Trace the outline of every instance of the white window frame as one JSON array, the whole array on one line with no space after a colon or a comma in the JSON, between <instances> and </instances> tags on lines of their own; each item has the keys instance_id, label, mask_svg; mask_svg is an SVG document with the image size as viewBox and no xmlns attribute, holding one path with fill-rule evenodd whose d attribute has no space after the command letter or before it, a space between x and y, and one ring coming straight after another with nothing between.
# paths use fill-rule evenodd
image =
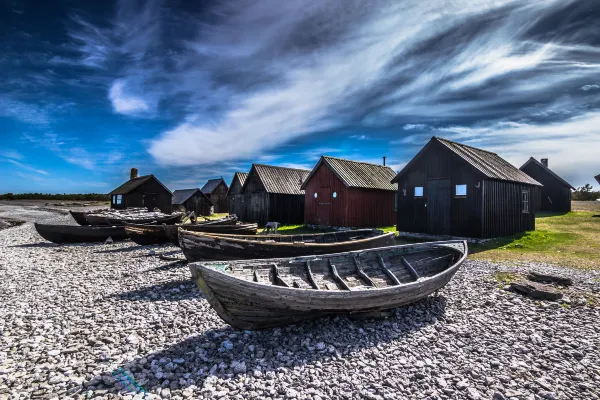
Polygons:
<instances>
[{"instance_id":1,"label":"white window frame","mask_svg":"<svg viewBox=\"0 0 600 400\"><path fill-rule=\"evenodd\" d=\"M522 190L522 212L525 213L529 213L529 191L527 190Z\"/></svg>"},{"instance_id":2,"label":"white window frame","mask_svg":"<svg viewBox=\"0 0 600 400\"><path fill-rule=\"evenodd\" d=\"M414 197L416 198L420 198L424 197L424 187L420 186L415 186L414 191ZM420 195L418 194L417 193L417 189L420 189Z\"/></svg>"},{"instance_id":3,"label":"white window frame","mask_svg":"<svg viewBox=\"0 0 600 400\"><path fill-rule=\"evenodd\" d=\"M467 189L467 184L459 184L455 185L455 196L458 197L466 197L468 192ZM463 193L459 194L459 187L464 187L464 195Z\"/></svg>"},{"instance_id":4,"label":"white window frame","mask_svg":"<svg viewBox=\"0 0 600 400\"><path fill-rule=\"evenodd\" d=\"M121 194L117 194L116 196L115 194L115 204L117 205L121 205L122 203L122 196Z\"/></svg>"}]
</instances>

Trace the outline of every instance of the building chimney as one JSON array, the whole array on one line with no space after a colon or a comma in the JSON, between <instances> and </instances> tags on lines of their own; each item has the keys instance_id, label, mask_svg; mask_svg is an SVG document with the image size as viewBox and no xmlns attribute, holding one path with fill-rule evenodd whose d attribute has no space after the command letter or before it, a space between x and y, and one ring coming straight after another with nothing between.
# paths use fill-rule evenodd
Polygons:
<instances>
[{"instance_id":1,"label":"building chimney","mask_svg":"<svg viewBox=\"0 0 600 400\"><path fill-rule=\"evenodd\" d=\"M384 156L383 157L383 166L386 166L386 158L388 157Z\"/></svg>"},{"instance_id":2,"label":"building chimney","mask_svg":"<svg viewBox=\"0 0 600 400\"><path fill-rule=\"evenodd\" d=\"M541 161L542 164L546 167L548 167L548 158L542 158Z\"/></svg>"},{"instance_id":3,"label":"building chimney","mask_svg":"<svg viewBox=\"0 0 600 400\"><path fill-rule=\"evenodd\" d=\"M130 179L134 179L138 177L138 169L136 168L131 168L130 177Z\"/></svg>"}]
</instances>

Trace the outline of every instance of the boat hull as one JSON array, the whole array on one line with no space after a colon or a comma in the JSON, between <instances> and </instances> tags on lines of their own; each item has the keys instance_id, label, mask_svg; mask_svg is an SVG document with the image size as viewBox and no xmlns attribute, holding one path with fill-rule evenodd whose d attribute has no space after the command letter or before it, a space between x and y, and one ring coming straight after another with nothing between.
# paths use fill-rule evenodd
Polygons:
<instances>
[{"instance_id":1,"label":"boat hull","mask_svg":"<svg viewBox=\"0 0 600 400\"><path fill-rule=\"evenodd\" d=\"M230 236L209 235L190 235L183 231L179 231L179 238L180 245L187 260L193 262L207 260L226 260L280 258L284 257L314 255L337 253L379 247L390 246L394 244L395 233L383 234L359 240L329 243L317 243L297 242L293 243L281 242L271 242L255 240L250 241ZM304 235L308 237L312 235Z\"/></svg>"},{"instance_id":2,"label":"boat hull","mask_svg":"<svg viewBox=\"0 0 600 400\"><path fill-rule=\"evenodd\" d=\"M409 277L396 271L401 280L408 281L397 285L379 288L340 290L320 290L278 286L250 281L222 272L222 268L215 268L214 262L194 263L189 265L194 280L213 308L225 322L239 329L261 329L284 325L329 315L364 313L391 309L421 300L445 286L453 277L466 257L467 249L465 242L457 242L465 248L463 252L457 252L450 266L431 276L411 282ZM315 260L319 257L311 256L291 259L276 259L262 260L263 264L276 263L280 265L306 260ZM362 252L375 252L385 253L386 249L396 248L404 246L394 246L386 248L366 250ZM420 245L405 245L407 250ZM343 255L360 254L361 252L348 252ZM324 257L332 257L336 255L325 255Z\"/></svg>"},{"instance_id":3,"label":"boat hull","mask_svg":"<svg viewBox=\"0 0 600 400\"><path fill-rule=\"evenodd\" d=\"M52 225L40 224L35 223L35 227L40 236L49 241L57 244L70 243L104 242L110 237L115 241L125 240L128 237L123 226L118 226L99 226Z\"/></svg>"}]
</instances>

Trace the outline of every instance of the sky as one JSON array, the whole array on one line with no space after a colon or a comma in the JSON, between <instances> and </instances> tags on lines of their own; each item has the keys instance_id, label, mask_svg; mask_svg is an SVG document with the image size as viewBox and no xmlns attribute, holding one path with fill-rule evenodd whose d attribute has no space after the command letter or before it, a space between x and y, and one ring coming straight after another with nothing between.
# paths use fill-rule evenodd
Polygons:
<instances>
[{"instance_id":1,"label":"sky","mask_svg":"<svg viewBox=\"0 0 600 400\"><path fill-rule=\"evenodd\" d=\"M386 155L388 165L399 171L433 135L496 152L519 168L530 157L549 158L549 167L576 187L591 182L600 169L600 2L583 0L327 0L160 1L156 0L44 1L0 0L0 192L107 193L129 178L129 169L136 166L142 175L152 173L171 189L201 187L207 179L223 177L229 182L235 171L249 171L252 162L311 169L322 154L379 164Z\"/></svg>"}]
</instances>

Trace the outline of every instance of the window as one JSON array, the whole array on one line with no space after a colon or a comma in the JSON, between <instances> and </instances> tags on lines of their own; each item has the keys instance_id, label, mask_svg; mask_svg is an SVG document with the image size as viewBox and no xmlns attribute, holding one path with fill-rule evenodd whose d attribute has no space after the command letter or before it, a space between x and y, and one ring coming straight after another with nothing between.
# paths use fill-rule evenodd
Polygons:
<instances>
[{"instance_id":1,"label":"window","mask_svg":"<svg viewBox=\"0 0 600 400\"><path fill-rule=\"evenodd\" d=\"M314 198L316 199L318 196L317 192L314 193Z\"/></svg>"},{"instance_id":2,"label":"window","mask_svg":"<svg viewBox=\"0 0 600 400\"><path fill-rule=\"evenodd\" d=\"M115 204L116 204L116 195L112 195L112 203Z\"/></svg>"},{"instance_id":3,"label":"window","mask_svg":"<svg viewBox=\"0 0 600 400\"><path fill-rule=\"evenodd\" d=\"M120 195L115 195L115 204L119 205L122 204L122 195L118 194Z\"/></svg>"},{"instance_id":4,"label":"window","mask_svg":"<svg viewBox=\"0 0 600 400\"><path fill-rule=\"evenodd\" d=\"M529 211L529 191L525 190L523 190L522 193L522 201L523 213L528 213Z\"/></svg>"},{"instance_id":5,"label":"window","mask_svg":"<svg viewBox=\"0 0 600 400\"><path fill-rule=\"evenodd\" d=\"M335 198L337 197L337 192L333 192L332 197Z\"/></svg>"},{"instance_id":6,"label":"window","mask_svg":"<svg viewBox=\"0 0 600 400\"><path fill-rule=\"evenodd\" d=\"M459 184L461 185L456 185L455 190L455 195L458 196L466 196L467 194L467 185L465 184Z\"/></svg>"},{"instance_id":7,"label":"window","mask_svg":"<svg viewBox=\"0 0 600 400\"><path fill-rule=\"evenodd\" d=\"M423 187L415 187L414 192L414 196L417 197L423 197Z\"/></svg>"}]
</instances>

